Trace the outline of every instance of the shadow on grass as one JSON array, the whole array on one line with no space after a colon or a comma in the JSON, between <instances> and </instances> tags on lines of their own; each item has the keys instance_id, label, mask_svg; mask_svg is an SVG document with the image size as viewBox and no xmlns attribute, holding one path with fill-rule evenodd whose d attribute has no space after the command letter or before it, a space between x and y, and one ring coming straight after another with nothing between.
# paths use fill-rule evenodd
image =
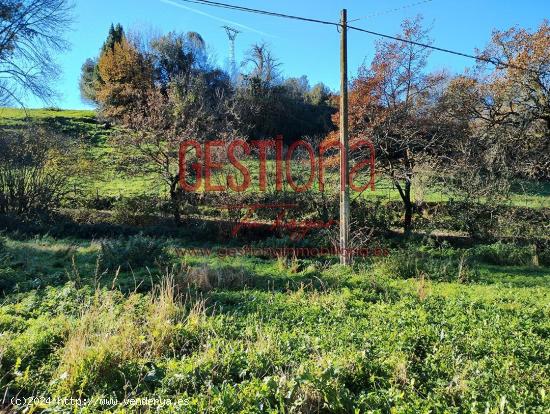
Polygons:
<instances>
[{"instance_id":1,"label":"shadow on grass","mask_svg":"<svg viewBox=\"0 0 550 414\"><path fill-rule=\"evenodd\" d=\"M182 266L174 263L174 258L168 263L150 268L142 267L124 271L117 269L106 269L98 258L99 250L89 241L59 240L46 236L22 240L11 240L4 248L0 258L0 290L4 295L27 292L31 290L62 286L68 282L73 282L77 287L86 286L101 286L118 289L125 293L136 292L147 293L167 274L173 275L182 292L203 295L210 300L220 299L225 296L231 302L232 298L251 291L261 292L282 293L304 291L308 292L327 293L344 289L369 291L369 297L365 300L377 300L381 295L387 299L396 295L385 283L378 281L373 277L359 276L349 269L331 267L328 272L321 268L330 264L308 260L301 261L296 270L279 268L277 260L248 257L240 257L241 264L233 265L211 258L202 264L198 261L190 265ZM189 269L199 269L204 265L208 266L208 275L209 281L206 288L186 279ZM243 276L235 278L235 274Z\"/></svg>"},{"instance_id":2,"label":"shadow on grass","mask_svg":"<svg viewBox=\"0 0 550 414\"><path fill-rule=\"evenodd\" d=\"M9 246L5 247L0 259L0 272L2 276L0 280L0 291L5 294L25 292L30 290L43 288L49 286L60 286L69 281L73 281L78 284L86 284L93 279L86 275L92 275L98 253L79 251L82 246L77 243L56 241L37 238L25 242L17 241L12 241Z\"/></svg>"}]
</instances>

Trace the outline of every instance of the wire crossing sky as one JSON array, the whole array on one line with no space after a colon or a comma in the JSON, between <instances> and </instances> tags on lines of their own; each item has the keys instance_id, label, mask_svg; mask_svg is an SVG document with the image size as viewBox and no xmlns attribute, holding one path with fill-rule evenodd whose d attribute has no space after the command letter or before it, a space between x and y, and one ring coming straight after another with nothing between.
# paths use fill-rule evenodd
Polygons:
<instances>
[{"instance_id":1,"label":"wire crossing sky","mask_svg":"<svg viewBox=\"0 0 550 414\"><path fill-rule=\"evenodd\" d=\"M428 70L444 69L459 74L476 63L472 58L487 44L494 29L504 30L516 25L535 30L545 18L550 18L550 3L546 0L527 0L522 3L511 0L465 0L458 2L443 0L422 1L392 0L377 3L360 0L281 0L268 2L257 0L226 0L226 6L206 6L206 0L97 0L93 2L86 0L75 0L75 21L72 30L67 33L67 38L72 44L72 50L58 57L64 73L56 86L61 95L55 104L61 108L77 109L88 107L81 101L78 86L81 66L88 57L96 57L112 23L121 23L127 31L137 30L149 33L166 33L172 30L181 32L196 31L204 37L213 59L223 68L228 69L228 43L224 25L234 26L242 32L236 40L235 51L237 63L241 61L251 44L264 41L270 45L275 56L280 60L283 77L307 75L311 84L323 82L335 91L339 89L339 36L337 31L341 8L348 8L348 18L354 29L349 31L348 39L349 75L352 79L361 64L370 62L373 56L376 36L385 35L392 37L400 32L400 24L403 19L423 15L434 44L456 54L435 52L430 55ZM43 107L42 102L29 98L25 103L30 107ZM309 19L312 24L296 19L274 17L279 14ZM266 13L250 12L244 13L245 9L255 9Z\"/></svg>"},{"instance_id":2,"label":"wire crossing sky","mask_svg":"<svg viewBox=\"0 0 550 414\"><path fill-rule=\"evenodd\" d=\"M495 59L491 59L462 52L455 51L423 43L407 40L401 38L364 29L355 26L347 25L348 29L354 30L387 39L395 40L406 43L438 51L468 58L478 61L483 61L499 67L509 68L507 67L524 70L531 70L531 69L505 63ZM262 14L275 17L285 18L321 24L332 25L342 28L342 24L305 17L288 15L264 10L254 9L236 6L230 4L204 0L178 0L184 2L202 4L210 6L225 8L247 12ZM362 20L360 19L355 19L351 21ZM397 11L397 8L392 11Z\"/></svg>"}]
</instances>

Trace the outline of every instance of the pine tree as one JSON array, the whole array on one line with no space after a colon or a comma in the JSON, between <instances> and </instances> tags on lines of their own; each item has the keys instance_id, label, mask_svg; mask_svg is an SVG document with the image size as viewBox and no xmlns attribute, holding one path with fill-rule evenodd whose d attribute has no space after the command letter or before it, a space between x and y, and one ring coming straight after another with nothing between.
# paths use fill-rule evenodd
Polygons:
<instances>
[{"instance_id":1,"label":"pine tree","mask_svg":"<svg viewBox=\"0 0 550 414\"><path fill-rule=\"evenodd\" d=\"M101 50L101 54L105 53L108 50L114 50L115 44L119 44L125 39L125 35L124 30L121 24L117 22L116 26L111 24L107 38L103 45Z\"/></svg>"},{"instance_id":2,"label":"pine tree","mask_svg":"<svg viewBox=\"0 0 550 414\"><path fill-rule=\"evenodd\" d=\"M108 35L101 48L100 57L92 59L90 58L86 60L81 69L81 75L79 83L81 98L87 102L97 104L98 102L97 96L100 89L104 86L105 82L101 77L98 63L107 52L113 52L115 48L115 45L119 45L126 40L124 30L121 24L117 22L116 26L111 24Z\"/></svg>"}]
</instances>

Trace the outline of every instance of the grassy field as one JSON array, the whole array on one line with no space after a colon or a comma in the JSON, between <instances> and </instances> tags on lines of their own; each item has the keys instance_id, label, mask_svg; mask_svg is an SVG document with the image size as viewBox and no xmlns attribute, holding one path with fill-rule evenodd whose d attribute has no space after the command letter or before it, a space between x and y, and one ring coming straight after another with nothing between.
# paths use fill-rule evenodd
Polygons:
<instances>
[{"instance_id":1,"label":"grassy field","mask_svg":"<svg viewBox=\"0 0 550 414\"><path fill-rule=\"evenodd\" d=\"M388 256L360 258L350 267L341 267L334 256L307 258L240 255L229 257L221 253L229 246L277 247L289 239L231 240L214 227L191 221L180 229L160 219L152 224L118 224L116 206L107 212L98 202L109 197L163 194L164 188L154 175L137 176L120 173L113 159L117 156L110 140L115 130L98 122L91 111L29 110L31 119L80 138L84 144L82 159L94 171L74 183L76 192L64 206L73 216L60 215L52 225L4 220L6 230L0 231L0 387L3 397L0 412L231 413L489 413L550 413L550 252L533 250L533 246L501 243L454 246L441 240L417 236L406 243L394 236L372 242L388 249ZM550 186L528 183L516 191L512 204L535 209L549 206ZM0 109L1 129L20 128L26 118L22 110ZM399 194L381 179L375 192L365 192L364 197L395 201ZM424 201L447 202L441 191L425 190L416 195ZM258 181L256 163L249 162L253 183Z\"/></svg>"},{"instance_id":2,"label":"grassy field","mask_svg":"<svg viewBox=\"0 0 550 414\"><path fill-rule=\"evenodd\" d=\"M2 327L1 378L10 395L86 398L89 410L137 410L131 398L159 398L179 404L177 409L165 407L160 412L353 412L433 412L546 413L550 407L547 394L550 386L550 269L525 265L497 266L478 261L469 264L477 273L473 281L437 280L438 275L405 279L394 276L384 258L365 261L349 270L329 260L275 260L242 256L237 258L176 256L173 247L189 246L184 239L170 241L165 265L117 270L104 268L97 258L102 249L99 242L45 237L22 240L4 239L2 270L4 289L11 287L0 308L0 323ZM68 410L64 403L35 403L35 409Z\"/></svg>"}]
</instances>

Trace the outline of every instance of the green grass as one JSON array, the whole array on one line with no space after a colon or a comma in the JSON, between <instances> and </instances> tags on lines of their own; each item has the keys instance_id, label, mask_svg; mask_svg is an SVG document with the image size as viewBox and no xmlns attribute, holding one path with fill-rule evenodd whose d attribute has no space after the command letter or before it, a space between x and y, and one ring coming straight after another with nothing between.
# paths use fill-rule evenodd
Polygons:
<instances>
[{"instance_id":1,"label":"green grass","mask_svg":"<svg viewBox=\"0 0 550 414\"><path fill-rule=\"evenodd\" d=\"M115 151L108 139L115 129L107 128L96 120L95 111L85 110L30 109L26 111L14 108L0 108L0 128L17 128L22 126L27 118L37 123L82 140L85 143L83 157L87 162L89 172L76 181L72 181L70 186L73 191L70 195L74 195L74 188L80 197L89 198L97 197L130 196L146 193L163 194L166 186L154 174L130 175L118 172L114 161Z\"/></svg>"},{"instance_id":2,"label":"green grass","mask_svg":"<svg viewBox=\"0 0 550 414\"><path fill-rule=\"evenodd\" d=\"M29 116L32 118L51 118L58 117L77 118L84 117L95 118L95 110L78 110L60 109L52 108L30 109L11 108L9 107L0 107L0 115L4 118L20 119Z\"/></svg>"},{"instance_id":3,"label":"green grass","mask_svg":"<svg viewBox=\"0 0 550 414\"><path fill-rule=\"evenodd\" d=\"M96 120L95 112L90 110L66 110L44 109L30 109L26 110L11 108L0 108L0 128L16 128L24 125L26 121L30 120L41 125L47 126L56 131L83 138L91 144L96 144L103 141L108 134Z\"/></svg>"},{"instance_id":4,"label":"green grass","mask_svg":"<svg viewBox=\"0 0 550 414\"><path fill-rule=\"evenodd\" d=\"M34 119L47 119L58 118L81 119L86 118L91 119L95 119L95 111L91 110L70 110L62 109L64 110L52 109L29 109L25 110L17 108L0 107L0 119L3 119L2 123L8 123L4 120L8 119L14 122L24 119L28 117Z\"/></svg>"},{"instance_id":5,"label":"green grass","mask_svg":"<svg viewBox=\"0 0 550 414\"><path fill-rule=\"evenodd\" d=\"M7 396L77 397L89 399L88 412L136 410L122 405L123 398L161 397L179 404L178 412L254 413L267 412L348 412L545 413L550 407L547 393L550 386L550 269L544 267L475 265L480 275L475 282L466 283L397 278L381 274L369 261L346 270L327 259L288 262L243 256L235 258L189 256L178 257L169 248L171 266L105 272L96 260L101 247L97 241L45 238L7 239L0 253L3 278L15 277L21 282L7 291L0 307L0 379L3 389L8 386ZM174 247L188 247L190 242L182 239L167 241ZM119 400L113 407L101 404L101 397ZM67 405L49 403L50 410L68 410ZM158 412L172 412L176 408L164 407ZM35 409L46 408L46 404L35 404Z\"/></svg>"}]
</instances>

